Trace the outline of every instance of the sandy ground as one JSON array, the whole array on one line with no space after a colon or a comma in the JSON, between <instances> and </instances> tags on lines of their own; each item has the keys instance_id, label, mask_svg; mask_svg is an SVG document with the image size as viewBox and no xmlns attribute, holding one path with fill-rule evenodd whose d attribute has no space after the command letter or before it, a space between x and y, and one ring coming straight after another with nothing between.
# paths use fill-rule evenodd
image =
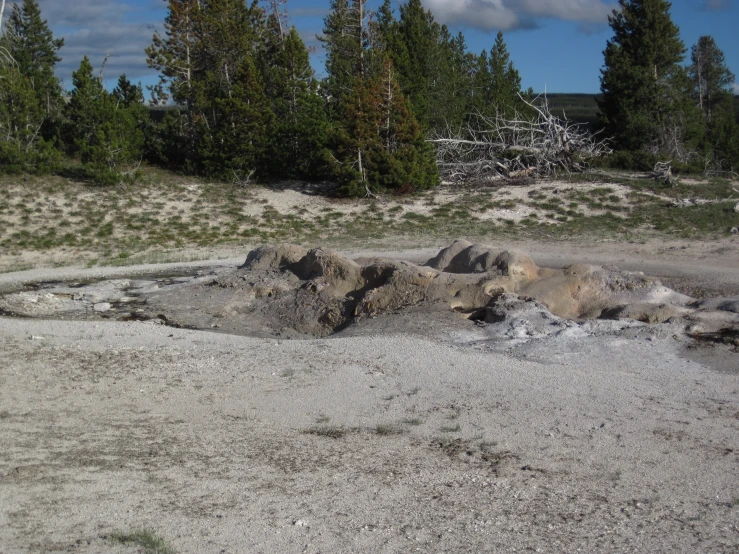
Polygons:
<instances>
[{"instance_id":1,"label":"sandy ground","mask_svg":"<svg viewBox=\"0 0 739 554\"><path fill-rule=\"evenodd\" d=\"M178 329L142 322L66 321L0 318L0 552L138 552L110 540L110 532L152 528L178 552L684 552L739 552L739 366L724 347L685 348L668 325L636 328L632 334L562 336L557 339L490 344L473 330L430 326L430 333L383 333L381 321L370 335L299 341L253 338ZM581 243L515 244L544 266L586 261L668 276L687 289L739 294L739 240L710 243L586 244ZM0 275L0 291L25 282L175 269L155 268L56 269ZM439 249L406 250L396 245L396 257L423 260Z\"/></svg>"}]
</instances>

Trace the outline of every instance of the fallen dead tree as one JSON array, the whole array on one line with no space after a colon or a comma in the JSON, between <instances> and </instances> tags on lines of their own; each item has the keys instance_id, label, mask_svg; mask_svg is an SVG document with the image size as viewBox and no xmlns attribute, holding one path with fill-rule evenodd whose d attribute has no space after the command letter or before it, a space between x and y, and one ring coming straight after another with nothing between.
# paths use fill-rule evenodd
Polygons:
<instances>
[{"instance_id":1,"label":"fallen dead tree","mask_svg":"<svg viewBox=\"0 0 739 554\"><path fill-rule=\"evenodd\" d=\"M512 180L524 178L550 177L560 172L581 172L589 169L589 160L612 153L605 141L598 141L580 125L551 115L546 98L540 106L520 98L530 108L536 117L529 118L518 112L509 118L499 113L490 117L475 113L466 126L456 130L448 129L429 140L435 146L438 166L443 180L453 183L463 183L477 185L489 184L501 180Z\"/></svg>"}]
</instances>

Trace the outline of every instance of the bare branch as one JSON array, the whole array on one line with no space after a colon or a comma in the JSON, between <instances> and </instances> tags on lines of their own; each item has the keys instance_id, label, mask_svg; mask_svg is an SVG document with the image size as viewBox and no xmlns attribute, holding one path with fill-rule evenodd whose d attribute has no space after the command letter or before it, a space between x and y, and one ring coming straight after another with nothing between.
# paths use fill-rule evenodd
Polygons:
<instances>
[{"instance_id":1,"label":"bare branch","mask_svg":"<svg viewBox=\"0 0 739 554\"><path fill-rule=\"evenodd\" d=\"M101 67L99 73L99 81L102 83L104 79L104 71L110 56L110 50L108 50L104 59L101 65Z\"/></svg>"},{"instance_id":2,"label":"bare branch","mask_svg":"<svg viewBox=\"0 0 739 554\"><path fill-rule=\"evenodd\" d=\"M429 140L436 148L437 162L444 180L479 185L505 180L553 176L559 172L580 172L589 169L589 160L611 153L605 141L598 141L578 124L558 118L551 114L545 96L542 103L536 104L519 97L534 113L536 117L528 118L518 112L508 117L498 112L493 116L485 116L479 113L472 114L467 125L455 130L448 128Z\"/></svg>"},{"instance_id":3,"label":"bare branch","mask_svg":"<svg viewBox=\"0 0 739 554\"><path fill-rule=\"evenodd\" d=\"M2 2L0 6L0 37L3 33L3 29L2 25L4 10L5 10L6 0L2 0Z\"/></svg>"},{"instance_id":4,"label":"bare branch","mask_svg":"<svg viewBox=\"0 0 739 554\"><path fill-rule=\"evenodd\" d=\"M246 171L246 176L242 172L238 172L232 169L233 178L233 182L236 186L244 188L249 187L252 183L252 178L256 171L255 169L251 169Z\"/></svg>"}]
</instances>

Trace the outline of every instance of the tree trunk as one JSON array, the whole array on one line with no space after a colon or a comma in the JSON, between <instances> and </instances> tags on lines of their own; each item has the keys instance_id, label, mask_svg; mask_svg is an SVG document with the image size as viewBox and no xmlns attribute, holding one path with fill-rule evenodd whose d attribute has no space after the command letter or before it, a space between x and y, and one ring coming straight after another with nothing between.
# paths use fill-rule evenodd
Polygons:
<instances>
[{"instance_id":1,"label":"tree trunk","mask_svg":"<svg viewBox=\"0 0 739 554\"><path fill-rule=\"evenodd\" d=\"M700 109L703 110L703 88L702 65L702 61L700 58L697 63L698 79L699 103Z\"/></svg>"},{"instance_id":2,"label":"tree trunk","mask_svg":"<svg viewBox=\"0 0 739 554\"><path fill-rule=\"evenodd\" d=\"M270 0L271 7L274 15L277 20L280 39L281 46L284 44L284 33L282 17L280 6L285 0Z\"/></svg>"}]
</instances>

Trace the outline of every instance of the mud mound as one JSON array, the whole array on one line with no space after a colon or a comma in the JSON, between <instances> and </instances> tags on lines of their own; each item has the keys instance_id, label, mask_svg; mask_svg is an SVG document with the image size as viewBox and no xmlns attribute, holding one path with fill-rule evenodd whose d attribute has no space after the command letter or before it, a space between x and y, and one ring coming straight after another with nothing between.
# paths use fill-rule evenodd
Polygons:
<instances>
[{"instance_id":1,"label":"mud mound","mask_svg":"<svg viewBox=\"0 0 739 554\"><path fill-rule=\"evenodd\" d=\"M136 318L160 320L176 326L217 329L238 334L281 336L291 338L328 336L361 321L399 313L422 319L425 314L455 313L460 324L467 318L498 329L490 334L509 338L542 337L574 326L573 322L591 319L633 321L651 324L680 321L695 333L715 333L739 327L739 299L729 298L698 301L663 286L659 281L639 273L619 271L616 267L578 264L559 269L540 268L524 252L497 251L459 239L423 265L400 260L374 258L355 261L322 247L308 250L289 244L260 247L250 252L242 266L213 276L175 282L163 288L151 283L136 285ZM0 309L20 315L49 316L55 310L71 314L78 312L93 316L97 311L91 303L113 303L109 317L113 317L129 299L113 286L97 287L92 295L60 286L58 291L46 290L42 295L25 292L0 297Z\"/></svg>"},{"instance_id":2,"label":"mud mound","mask_svg":"<svg viewBox=\"0 0 739 554\"><path fill-rule=\"evenodd\" d=\"M251 271L278 271L285 270L296 264L305 257L306 251L298 246L286 244L275 246L266 245L258 248L248 253L245 263L239 268Z\"/></svg>"},{"instance_id":3,"label":"mud mound","mask_svg":"<svg viewBox=\"0 0 739 554\"><path fill-rule=\"evenodd\" d=\"M330 250L318 248L306 251L292 245L266 246L250 252L243 266L193 294L203 308L223 301L223 290L227 288L232 308L236 297L238 308L228 313L218 312L220 319L213 324L225 328L259 324L283 336L328 336L364 319L411 312L417 317L443 310L490 325L502 325L504 336L521 338L547 335L572 325L571 320L592 318L627 319L656 323L687 316L697 311L688 305L695 300L674 292L655 280L638 273L621 272L617 268L577 264L560 269L539 268L525 253L514 251L495 251L481 245L458 239L422 266L406 261L373 258L354 261ZM196 311L174 315L190 325ZM207 316L198 326L207 326ZM153 297L149 301L153 304L161 300Z\"/></svg>"},{"instance_id":4,"label":"mud mound","mask_svg":"<svg viewBox=\"0 0 739 554\"><path fill-rule=\"evenodd\" d=\"M524 277L528 279L533 279L537 277L539 269L527 255L517 251L505 251L497 253L482 245L470 243L464 240L456 240L452 245L440 251L438 255L428 261L427 266L444 272L461 274L470 273L487 273L494 272L498 275L504 275L510 277Z\"/></svg>"}]
</instances>

